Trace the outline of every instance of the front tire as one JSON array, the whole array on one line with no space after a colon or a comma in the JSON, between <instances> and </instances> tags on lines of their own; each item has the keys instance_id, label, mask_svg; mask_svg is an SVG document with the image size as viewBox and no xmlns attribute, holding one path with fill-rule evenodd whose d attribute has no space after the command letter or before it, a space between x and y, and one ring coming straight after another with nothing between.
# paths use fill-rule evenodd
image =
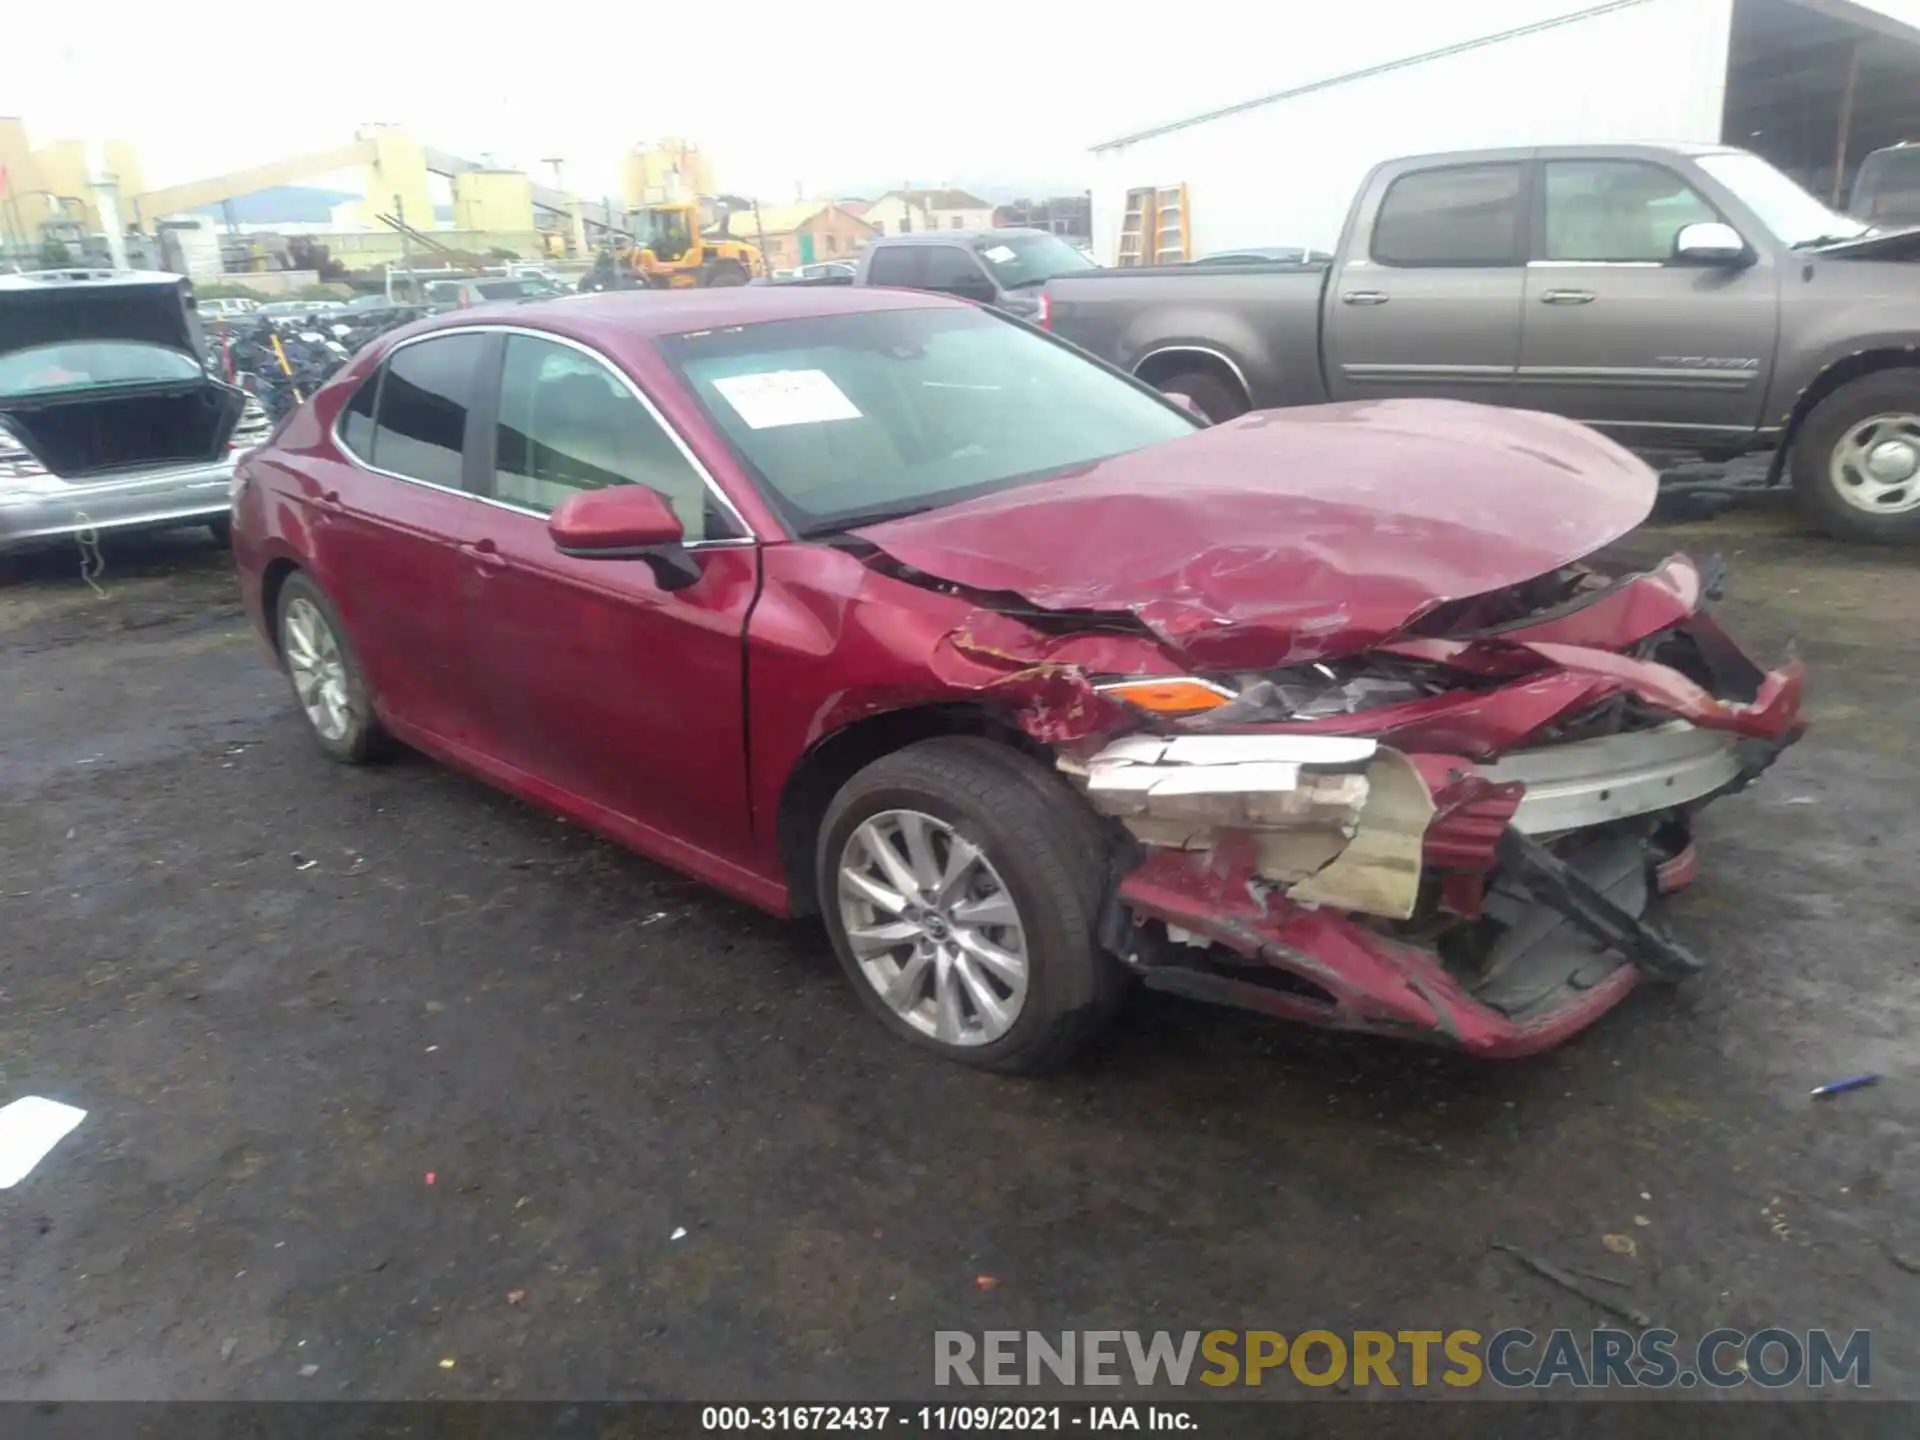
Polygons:
<instances>
[{"instance_id":1,"label":"front tire","mask_svg":"<svg viewBox=\"0 0 1920 1440\"><path fill-rule=\"evenodd\" d=\"M749 277L746 268L738 261L730 259L714 261L707 271L704 283L709 287L735 287L747 285Z\"/></svg>"},{"instance_id":2,"label":"front tire","mask_svg":"<svg viewBox=\"0 0 1920 1440\"><path fill-rule=\"evenodd\" d=\"M335 610L320 588L302 572L289 575L279 592L276 609L276 638L297 702L318 745L333 758L349 764L365 763L386 754L392 745L375 715L361 665Z\"/></svg>"},{"instance_id":3,"label":"front tire","mask_svg":"<svg viewBox=\"0 0 1920 1440\"><path fill-rule=\"evenodd\" d=\"M1845 541L1888 544L1920 540L1920 369L1904 368L1875 372L1842 386L1817 405L1792 440L1792 477L1798 505L1808 523L1825 534Z\"/></svg>"},{"instance_id":4,"label":"front tire","mask_svg":"<svg viewBox=\"0 0 1920 1440\"><path fill-rule=\"evenodd\" d=\"M826 926L843 967L864 1002L889 1030L926 1050L987 1070L1029 1075L1062 1065L1104 1025L1124 991L1125 971L1097 943L1096 933L1107 880L1108 840L1097 817L1059 776L1007 745L978 737L944 737L915 744L873 762L847 782L828 809L816 846L816 882Z\"/></svg>"}]
</instances>

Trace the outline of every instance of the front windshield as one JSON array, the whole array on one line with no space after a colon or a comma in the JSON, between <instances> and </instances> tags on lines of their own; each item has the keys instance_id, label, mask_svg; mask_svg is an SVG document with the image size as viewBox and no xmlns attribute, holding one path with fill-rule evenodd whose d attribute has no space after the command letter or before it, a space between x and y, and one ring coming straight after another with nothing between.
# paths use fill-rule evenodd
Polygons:
<instances>
[{"instance_id":1,"label":"front windshield","mask_svg":"<svg viewBox=\"0 0 1920 1440\"><path fill-rule=\"evenodd\" d=\"M17 398L71 391L203 379L203 368L184 353L156 345L121 341L87 341L36 346L0 356L0 398Z\"/></svg>"},{"instance_id":2,"label":"front windshield","mask_svg":"<svg viewBox=\"0 0 1920 1440\"><path fill-rule=\"evenodd\" d=\"M1035 232L1029 235L991 235L978 242L975 249L989 267L1002 289L1014 289L1038 285L1057 276L1099 267L1089 257L1053 235L1043 232Z\"/></svg>"},{"instance_id":3,"label":"front windshield","mask_svg":"<svg viewBox=\"0 0 1920 1440\"><path fill-rule=\"evenodd\" d=\"M1701 168L1735 194L1775 236L1790 246L1799 247L1854 239L1867 233L1869 226L1834 212L1773 166L1755 155L1738 152L1700 155L1697 160Z\"/></svg>"},{"instance_id":4,"label":"front windshield","mask_svg":"<svg viewBox=\"0 0 1920 1440\"><path fill-rule=\"evenodd\" d=\"M1195 422L1154 395L1032 332L978 307L874 311L760 323L671 337L661 349L789 525L801 535L817 535L986 494L1192 433Z\"/></svg>"}]
</instances>

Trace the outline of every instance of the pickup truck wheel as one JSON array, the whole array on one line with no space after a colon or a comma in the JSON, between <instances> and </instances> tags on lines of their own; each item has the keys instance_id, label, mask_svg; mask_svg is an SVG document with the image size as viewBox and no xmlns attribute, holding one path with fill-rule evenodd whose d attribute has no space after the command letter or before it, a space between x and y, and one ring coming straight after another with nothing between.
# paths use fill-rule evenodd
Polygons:
<instances>
[{"instance_id":1,"label":"pickup truck wheel","mask_svg":"<svg viewBox=\"0 0 1920 1440\"><path fill-rule=\"evenodd\" d=\"M1157 388L1163 393L1183 395L1212 423L1218 424L1246 413L1250 406L1233 384L1215 375L1202 371L1189 371L1173 375L1159 382Z\"/></svg>"},{"instance_id":2,"label":"pickup truck wheel","mask_svg":"<svg viewBox=\"0 0 1920 1440\"><path fill-rule=\"evenodd\" d=\"M1792 478L1802 513L1811 525L1837 539L1870 543L1897 543L1920 539L1920 369L1897 369L1873 373L1843 386L1818 404L1792 441Z\"/></svg>"},{"instance_id":3,"label":"pickup truck wheel","mask_svg":"<svg viewBox=\"0 0 1920 1440\"><path fill-rule=\"evenodd\" d=\"M1096 932L1106 881L1108 843L1097 816L1057 775L1007 745L976 737L944 737L917 743L875 761L849 780L828 808L816 848L816 883L829 936L857 992L888 1029L927 1050L986 1070L1034 1074L1063 1064L1108 1018L1126 988L1125 971L1097 943Z\"/></svg>"}]
</instances>

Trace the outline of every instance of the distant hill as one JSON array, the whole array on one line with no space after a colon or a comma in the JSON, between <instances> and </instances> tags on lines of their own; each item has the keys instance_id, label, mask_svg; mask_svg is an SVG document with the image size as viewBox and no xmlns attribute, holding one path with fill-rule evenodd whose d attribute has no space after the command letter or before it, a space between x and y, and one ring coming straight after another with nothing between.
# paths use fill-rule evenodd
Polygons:
<instances>
[{"instance_id":1,"label":"distant hill","mask_svg":"<svg viewBox=\"0 0 1920 1440\"><path fill-rule=\"evenodd\" d=\"M354 193L309 186L274 186L237 197L228 202L234 222L243 224L307 223L324 224L330 219L333 206L362 198ZM221 204L202 207L196 213L219 219L226 217Z\"/></svg>"}]
</instances>

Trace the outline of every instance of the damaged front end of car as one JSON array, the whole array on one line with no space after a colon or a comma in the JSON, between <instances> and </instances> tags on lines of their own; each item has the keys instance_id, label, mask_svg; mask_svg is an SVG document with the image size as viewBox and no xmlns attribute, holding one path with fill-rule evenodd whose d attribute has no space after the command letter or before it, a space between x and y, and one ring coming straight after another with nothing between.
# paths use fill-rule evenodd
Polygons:
<instances>
[{"instance_id":1,"label":"damaged front end of car","mask_svg":"<svg viewBox=\"0 0 1920 1440\"><path fill-rule=\"evenodd\" d=\"M1433 1040L1490 1058L1541 1051L1594 1021L1644 976L1677 982L1702 963L1647 916L1653 900L1694 877L1693 817L1705 804L1745 786L1803 732L1799 662L1763 672L1700 607L1715 578L1679 555L1651 571L1616 578L1579 564L1459 607L1437 607L1398 636L1355 655L1257 671L1113 673L1155 647L1146 634L987 603L945 642L950 668L997 671L989 684L1118 834L1102 943L1152 988L1328 1027Z\"/></svg>"},{"instance_id":2,"label":"damaged front end of car","mask_svg":"<svg viewBox=\"0 0 1920 1440\"><path fill-rule=\"evenodd\" d=\"M1102 940L1152 987L1327 1026L1432 1039L1492 1058L1533 1054L1585 1026L1621 999L1641 975L1677 982L1701 967L1698 958L1646 917L1651 900L1694 874L1692 816L1712 799L1742 788L1802 732L1798 663L1763 674L1699 608L1701 572L1682 556L1652 572L1609 583L1584 566L1550 578L1574 597L1520 620L1507 618L1469 634L1408 636L1346 661L1209 681L1220 702L1120 739L1063 748L1058 764L1128 836ZM1128 682L1095 687L1124 697Z\"/></svg>"},{"instance_id":3,"label":"damaged front end of car","mask_svg":"<svg viewBox=\"0 0 1920 1440\"><path fill-rule=\"evenodd\" d=\"M1644 519L1656 488L1652 472L1608 440L1552 417L1419 401L1257 414L1180 443L1197 463L1152 467L1152 451L1117 458L1049 493L982 502L867 532L899 576L970 598L976 608L943 645L949 680L984 674L1117 834L1102 942L1152 987L1330 1027L1428 1039L1488 1057L1534 1054L1594 1021L1645 975L1678 981L1701 962L1647 917L1651 902L1694 876L1693 818L1703 806L1746 785L1802 734L1800 664L1761 670L1703 608L1719 586L1718 566L1675 556L1645 573L1614 574L1587 558ZM1404 484L1410 456L1438 456L1424 489Z\"/></svg>"}]
</instances>

